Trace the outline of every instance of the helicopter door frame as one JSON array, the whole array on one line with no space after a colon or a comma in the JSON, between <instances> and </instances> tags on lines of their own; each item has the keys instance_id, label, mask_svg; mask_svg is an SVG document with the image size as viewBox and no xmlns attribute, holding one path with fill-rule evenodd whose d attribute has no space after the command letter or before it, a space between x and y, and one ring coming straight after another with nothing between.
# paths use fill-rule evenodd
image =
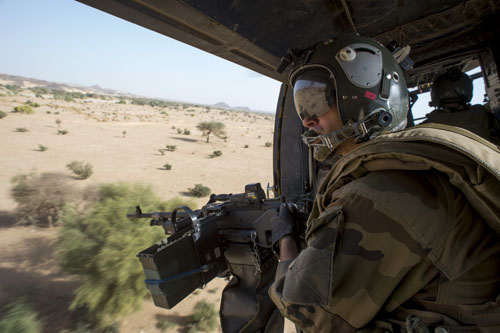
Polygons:
<instances>
[{"instance_id":1,"label":"helicopter door frame","mask_svg":"<svg viewBox=\"0 0 500 333\"><path fill-rule=\"evenodd\" d=\"M310 171L310 153L308 147L301 141L301 135L304 131L302 123L297 115L294 105L292 91L287 84L282 84L278 100L275 119L273 154L273 189L275 197L280 197L283 202L288 198L296 198L308 193L311 188Z\"/></svg>"}]
</instances>

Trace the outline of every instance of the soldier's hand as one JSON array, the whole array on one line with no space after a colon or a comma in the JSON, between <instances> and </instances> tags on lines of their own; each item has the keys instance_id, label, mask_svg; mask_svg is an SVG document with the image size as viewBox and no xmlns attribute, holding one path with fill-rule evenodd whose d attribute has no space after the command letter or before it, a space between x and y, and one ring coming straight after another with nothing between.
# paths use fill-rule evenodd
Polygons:
<instances>
[{"instance_id":1,"label":"soldier's hand","mask_svg":"<svg viewBox=\"0 0 500 333\"><path fill-rule=\"evenodd\" d=\"M287 204L283 203L280 206L278 215L272 218L271 222L272 224L272 236L271 238L273 247L276 251L279 244L280 239L288 235L295 237L297 236L297 232L296 223L289 208Z\"/></svg>"}]
</instances>

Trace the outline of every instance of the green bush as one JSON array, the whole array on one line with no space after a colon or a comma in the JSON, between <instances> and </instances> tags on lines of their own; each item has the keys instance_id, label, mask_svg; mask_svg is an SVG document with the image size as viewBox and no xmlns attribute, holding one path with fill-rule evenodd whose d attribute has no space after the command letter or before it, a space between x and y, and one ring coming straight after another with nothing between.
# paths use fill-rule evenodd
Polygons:
<instances>
[{"instance_id":1,"label":"green bush","mask_svg":"<svg viewBox=\"0 0 500 333\"><path fill-rule=\"evenodd\" d=\"M35 108L40 106L41 105L35 102L33 102L29 100L28 99L25 103L25 105L32 106L30 107L35 107Z\"/></svg>"},{"instance_id":2,"label":"green bush","mask_svg":"<svg viewBox=\"0 0 500 333\"><path fill-rule=\"evenodd\" d=\"M188 191L189 195L196 197L203 197L208 196L211 192L210 188L207 187L201 184L195 184L195 187L193 188L189 188Z\"/></svg>"},{"instance_id":3,"label":"green bush","mask_svg":"<svg viewBox=\"0 0 500 333\"><path fill-rule=\"evenodd\" d=\"M26 128L24 127L23 127L19 127L15 129L15 132L20 132L22 133L30 131Z\"/></svg>"},{"instance_id":4,"label":"green bush","mask_svg":"<svg viewBox=\"0 0 500 333\"><path fill-rule=\"evenodd\" d=\"M41 87L37 86L38 87L32 87L28 89L33 92L38 97L42 96L40 95L48 94L48 92L46 88Z\"/></svg>"},{"instance_id":5,"label":"green bush","mask_svg":"<svg viewBox=\"0 0 500 333\"><path fill-rule=\"evenodd\" d=\"M165 154L165 149L158 149L158 151L163 157Z\"/></svg>"},{"instance_id":6,"label":"green bush","mask_svg":"<svg viewBox=\"0 0 500 333\"><path fill-rule=\"evenodd\" d=\"M1 111L0 112L0 119L6 117L7 115L5 112Z\"/></svg>"},{"instance_id":7,"label":"green bush","mask_svg":"<svg viewBox=\"0 0 500 333\"><path fill-rule=\"evenodd\" d=\"M88 312L88 319L98 327L105 327L120 317L131 313L139 308L148 293L144 283L144 273L136 254L165 237L162 228L151 228L146 221L126 218L126 214L135 212L135 205L140 205L144 212L159 211L170 211L174 208L183 205L193 208L193 202L175 198L166 202L160 200L149 186L142 184L115 183L100 185L97 198L94 204L81 213L66 205L62 217L62 227L60 231L57 253L57 259L64 272L77 275L85 282L76 290L76 296L69 309L84 307Z\"/></svg>"},{"instance_id":8,"label":"green bush","mask_svg":"<svg viewBox=\"0 0 500 333\"><path fill-rule=\"evenodd\" d=\"M245 144L244 148L249 148L249 145L247 144Z\"/></svg>"},{"instance_id":9,"label":"green bush","mask_svg":"<svg viewBox=\"0 0 500 333\"><path fill-rule=\"evenodd\" d=\"M161 320L160 318L156 324L156 327L162 332L164 332L175 327L177 325L165 318L162 318Z\"/></svg>"},{"instance_id":10,"label":"green bush","mask_svg":"<svg viewBox=\"0 0 500 333\"><path fill-rule=\"evenodd\" d=\"M57 134L60 135L65 135L69 133L67 130L58 130Z\"/></svg>"},{"instance_id":11,"label":"green bush","mask_svg":"<svg viewBox=\"0 0 500 333\"><path fill-rule=\"evenodd\" d=\"M218 312L213 304L209 303L204 300L202 300L196 303L192 317L193 325L190 330L191 331L193 330L206 332L213 331L217 327L218 321Z\"/></svg>"},{"instance_id":12,"label":"green bush","mask_svg":"<svg viewBox=\"0 0 500 333\"><path fill-rule=\"evenodd\" d=\"M23 174L13 177L11 181L10 195L17 204L15 212L17 220L20 224L44 226L51 226L57 224L60 216L60 212L62 208L66 203L76 201L75 193L74 189L70 186L66 176L59 173L44 173L40 174Z\"/></svg>"},{"instance_id":13,"label":"green bush","mask_svg":"<svg viewBox=\"0 0 500 333\"><path fill-rule=\"evenodd\" d=\"M61 119L56 119L55 122L56 123L59 128L61 123L62 123Z\"/></svg>"},{"instance_id":14,"label":"green bush","mask_svg":"<svg viewBox=\"0 0 500 333\"><path fill-rule=\"evenodd\" d=\"M218 157L222 155L222 152L218 150L214 151L213 150L212 154L208 155L212 158Z\"/></svg>"},{"instance_id":15,"label":"green bush","mask_svg":"<svg viewBox=\"0 0 500 333\"><path fill-rule=\"evenodd\" d=\"M167 107L173 104L170 102L161 100L144 98L132 98L130 103L133 104L142 106L144 105L148 105L152 107Z\"/></svg>"},{"instance_id":16,"label":"green bush","mask_svg":"<svg viewBox=\"0 0 500 333\"><path fill-rule=\"evenodd\" d=\"M166 149L164 150L169 151L171 151L172 152L176 150L176 145L166 145Z\"/></svg>"},{"instance_id":17,"label":"green bush","mask_svg":"<svg viewBox=\"0 0 500 333\"><path fill-rule=\"evenodd\" d=\"M118 104L127 104L125 100L124 99L120 99L117 103Z\"/></svg>"},{"instance_id":18,"label":"green bush","mask_svg":"<svg viewBox=\"0 0 500 333\"><path fill-rule=\"evenodd\" d=\"M38 147L39 151L43 152L49 149L48 148L48 147L41 144L39 144Z\"/></svg>"},{"instance_id":19,"label":"green bush","mask_svg":"<svg viewBox=\"0 0 500 333\"><path fill-rule=\"evenodd\" d=\"M124 139L127 133L126 131L122 131L122 136Z\"/></svg>"},{"instance_id":20,"label":"green bush","mask_svg":"<svg viewBox=\"0 0 500 333\"><path fill-rule=\"evenodd\" d=\"M190 130L186 129L184 129L183 134L186 135L190 135L191 134Z\"/></svg>"},{"instance_id":21,"label":"green bush","mask_svg":"<svg viewBox=\"0 0 500 333\"><path fill-rule=\"evenodd\" d=\"M266 142L265 145L265 147L271 147L272 145L272 143L270 142Z\"/></svg>"},{"instance_id":22,"label":"green bush","mask_svg":"<svg viewBox=\"0 0 500 333\"><path fill-rule=\"evenodd\" d=\"M73 99L82 99L90 96L87 95L79 92L69 92L62 90L55 90L55 89L50 92L53 94L54 99L59 99L64 100L70 102L75 100Z\"/></svg>"},{"instance_id":23,"label":"green bush","mask_svg":"<svg viewBox=\"0 0 500 333\"><path fill-rule=\"evenodd\" d=\"M16 95L23 90L22 89L20 86L16 85L12 85L6 84L8 85L2 85L7 89L9 90L14 94Z\"/></svg>"},{"instance_id":24,"label":"green bush","mask_svg":"<svg viewBox=\"0 0 500 333\"><path fill-rule=\"evenodd\" d=\"M93 171L93 167L90 163L86 163L82 161L72 161L72 162L66 165L66 167L74 173L78 178L82 179L86 179L90 177L92 175Z\"/></svg>"},{"instance_id":25,"label":"green bush","mask_svg":"<svg viewBox=\"0 0 500 333\"><path fill-rule=\"evenodd\" d=\"M182 129L178 128L177 129L177 133L180 134L182 133Z\"/></svg>"},{"instance_id":26,"label":"green bush","mask_svg":"<svg viewBox=\"0 0 500 333\"><path fill-rule=\"evenodd\" d=\"M5 333L37 333L42 332L42 324L36 311L28 304L24 298L21 298L5 306L2 311L4 315L0 322L0 332Z\"/></svg>"},{"instance_id":27,"label":"green bush","mask_svg":"<svg viewBox=\"0 0 500 333\"><path fill-rule=\"evenodd\" d=\"M164 166L163 166L165 170L171 170L172 169L172 165L167 163L168 164L164 164Z\"/></svg>"},{"instance_id":28,"label":"green bush","mask_svg":"<svg viewBox=\"0 0 500 333\"><path fill-rule=\"evenodd\" d=\"M27 105L20 105L22 106L18 106L14 107L13 112L27 114L33 114L35 112L32 108L31 106Z\"/></svg>"}]
</instances>

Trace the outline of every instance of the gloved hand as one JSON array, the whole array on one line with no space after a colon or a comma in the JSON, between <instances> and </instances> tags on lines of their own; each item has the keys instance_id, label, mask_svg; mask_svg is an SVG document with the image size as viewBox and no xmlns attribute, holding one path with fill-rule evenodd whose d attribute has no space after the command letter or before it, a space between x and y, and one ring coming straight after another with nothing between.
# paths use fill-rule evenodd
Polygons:
<instances>
[{"instance_id":1,"label":"gloved hand","mask_svg":"<svg viewBox=\"0 0 500 333\"><path fill-rule=\"evenodd\" d=\"M271 237L273 249L276 251L278 248L279 242L284 236L289 235L296 237L297 232L296 223L293 217L287 204L283 203L280 206L278 215L277 215L271 219L272 227L272 237Z\"/></svg>"}]
</instances>

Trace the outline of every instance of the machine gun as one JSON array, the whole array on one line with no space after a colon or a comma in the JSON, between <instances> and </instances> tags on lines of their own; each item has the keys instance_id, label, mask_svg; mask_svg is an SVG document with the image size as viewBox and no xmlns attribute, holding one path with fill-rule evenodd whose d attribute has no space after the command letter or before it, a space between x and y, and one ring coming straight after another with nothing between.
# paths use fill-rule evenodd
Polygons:
<instances>
[{"instance_id":1,"label":"machine gun","mask_svg":"<svg viewBox=\"0 0 500 333\"><path fill-rule=\"evenodd\" d=\"M151 293L156 306L170 309L196 289L205 285L214 278L226 276L231 272L231 264L254 264L257 273L276 265L276 258L272 250L271 235L272 229L271 220L275 215L281 203L280 199L267 199L260 183L245 185L245 192L240 194L226 194L218 195L212 194L209 201L202 209L194 211L184 206L179 207L170 212L143 213L138 205L135 214L127 214L128 218L151 218L150 226L162 226L169 237L137 254L146 276L145 284ZM312 201L308 196L286 202L298 212L297 216L307 217Z\"/></svg>"}]
</instances>

